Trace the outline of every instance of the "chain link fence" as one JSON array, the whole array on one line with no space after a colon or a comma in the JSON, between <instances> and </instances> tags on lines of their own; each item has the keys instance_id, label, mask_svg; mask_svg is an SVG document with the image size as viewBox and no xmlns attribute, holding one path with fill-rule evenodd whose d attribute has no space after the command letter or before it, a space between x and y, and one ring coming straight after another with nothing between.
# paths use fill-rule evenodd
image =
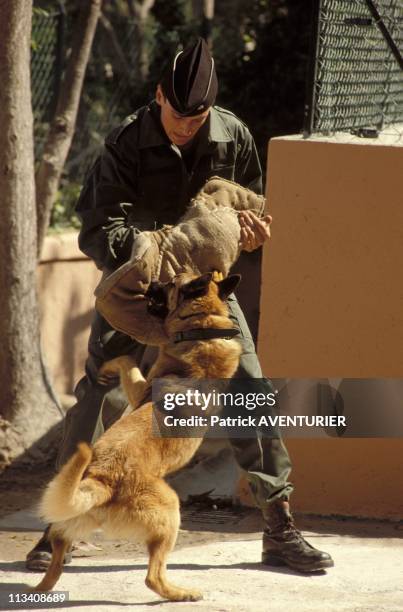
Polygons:
<instances>
[{"instance_id":1,"label":"chain link fence","mask_svg":"<svg viewBox=\"0 0 403 612\"><path fill-rule=\"evenodd\" d=\"M115 37L118 35L119 52L125 59L125 65L120 67L121 71L117 75L115 68L105 55L105 45L101 40L106 36L104 27L98 25L93 46L93 50L87 69L77 122L77 127L65 171L74 179L79 175L81 177L99 149L108 130L133 110L131 103L137 92L135 78L138 55L135 32L136 24L132 19L122 17L111 24L107 24ZM71 17L62 10L54 12L47 12L36 9L33 16L31 66L32 102L34 113L35 147L36 159L41 155L49 124L55 109L64 67L65 57L70 41L72 30L70 21Z\"/></svg>"},{"instance_id":2,"label":"chain link fence","mask_svg":"<svg viewBox=\"0 0 403 612\"><path fill-rule=\"evenodd\" d=\"M56 103L57 95L62 73L62 62L64 27L64 16L61 10L49 13L36 8L33 14L31 44L31 86L32 104L34 116L35 142L35 154L37 159L41 154L49 125Z\"/></svg>"},{"instance_id":3,"label":"chain link fence","mask_svg":"<svg viewBox=\"0 0 403 612\"><path fill-rule=\"evenodd\" d=\"M371 0L315 0L313 49L304 129L306 135L319 132L330 134L339 131L349 131L360 136L375 137L380 130L403 121L403 62L401 53L403 48L403 3L399 0L379 0L375 3Z\"/></svg>"}]
</instances>

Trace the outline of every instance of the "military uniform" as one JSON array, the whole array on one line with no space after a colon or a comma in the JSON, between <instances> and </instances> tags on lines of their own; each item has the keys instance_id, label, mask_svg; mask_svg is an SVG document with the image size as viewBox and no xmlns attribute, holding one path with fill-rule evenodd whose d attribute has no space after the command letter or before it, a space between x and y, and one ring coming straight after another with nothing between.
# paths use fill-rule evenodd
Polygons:
<instances>
[{"instance_id":1,"label":"military uniform","mask_svg":"<svg viewBox=\"0 0 403 612\"><path fill-rule=\"evenodd\" d=\"M106 138L104 150L88 174L76 209L83 222L79 238L80 248L102 269L115 269L129 258L134 237L138 232L176 223L184 212L190 200L210 177L217 175L234 181L259 193L263 190L261 169L252 136L246 126L232 113L218 107L211 107L209 119L199 132L193 145L193 151L182 151L168 140L160 123L158 105L154 101L129 117ZM69 411L58 462L61 466L74 451L79 440L93 442L103 433L103 421L105 410L113 412L112 420L119 415L127 403L117 389L106 389L97 383L97 372L103 362L116 356L127 353L133 354L146 375L156 357L155 348L143 346L122 333L114 331L100 315L96 314L90 337L86 376L79 383L76 390L78 404ZM252 490L260 507L279 496L289 497L292 486L287 480L291 467L288 454L280 439L261 438L257 433L255 438L232 440L235 456L240 466L247 471ZM233 294L228 301L231 318L239 329L243 351L236 376L240 378L261 378L262 374L248 326L236 299ZM273 391L268 380L268 392Z\"/></svg>"},{"instance_id":2,"label":"military uniform","mask_svg":"<svg viewBox=\"0 0 403 612\"><path fill-rule=\"evenodd\" d=\"M262 174L255 146L248 128L229 111L213 106L208 121L202 127L196 136L192 147L191 164L187 166L185 157L191 155L188 149L181 150L169 141L159 120L159 106L155 101L125 119L106 139L104 150L88 174L77 205L77 211L82 220L79 244L82 251L92 258L100 269L116 267L129 259L134 233L140 230L151 230L166 224L175 224L184 212L190 200L201 188L207 179L215 175L238 182L258 193L262 193Z\"/></svg>"}]
</instances>

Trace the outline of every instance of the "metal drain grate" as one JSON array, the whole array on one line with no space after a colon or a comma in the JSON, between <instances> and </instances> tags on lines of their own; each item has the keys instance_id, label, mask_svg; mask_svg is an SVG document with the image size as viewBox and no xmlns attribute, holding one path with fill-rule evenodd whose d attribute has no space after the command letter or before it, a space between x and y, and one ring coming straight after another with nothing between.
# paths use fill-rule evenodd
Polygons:
<instances>
[{"instance_id":1,"label":"metal drain grate","mask_svg":"<svg viewBox=\"0 0 403 612\"><path fill-rule=\"evenodd\" d=\"M230 523L236 525L243 519L247 512L246 510L216 509L211 509L183 508L181 512L182 519L182 523L189 522L193 524L202 524L224 525Z\"/></svg>"}]
</instances>

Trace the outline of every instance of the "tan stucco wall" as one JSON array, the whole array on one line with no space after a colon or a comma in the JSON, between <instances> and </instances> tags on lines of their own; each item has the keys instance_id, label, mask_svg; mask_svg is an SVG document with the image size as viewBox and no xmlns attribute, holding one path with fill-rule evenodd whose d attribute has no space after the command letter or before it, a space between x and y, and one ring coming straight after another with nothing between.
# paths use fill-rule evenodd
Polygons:
<instances>
[{"instance_id":1,"label":"tan stucco wall","mask_svg":"<svg viewBox=\"0 0 403 612\"><path fill-rule=\"evenodd\" d=\"M59 236L47 236L38 272L38 289L41 311L41 333L43 352L56 389L59 393L71 394L77 381L83 374L84 363L86 358L89 329L94 300L93 292L101 274L92 263L78 250L76 233L67 233Z\"/></svg>"},{"instance_id":2,"label":"tan stucco wall","mask_svg":"<svg viewBox=\"0 0 403 612\"><path fill-rule=\"evenodd\" d=\"M304 140L300 137L274 138L269 145L267 194L269 211L273 216L271 244L264 249L258 351L265 374L272 377L329 378L403 377L403 284L400 279L403 267L403 207L402 184L403 148L387 142L348 141ZM392 518L403 517L403 439L351 439L297 440L286 441L294 463L292 479L295 483L294 507L305 512L326 513Z\"/></svg>"}]
</instances>

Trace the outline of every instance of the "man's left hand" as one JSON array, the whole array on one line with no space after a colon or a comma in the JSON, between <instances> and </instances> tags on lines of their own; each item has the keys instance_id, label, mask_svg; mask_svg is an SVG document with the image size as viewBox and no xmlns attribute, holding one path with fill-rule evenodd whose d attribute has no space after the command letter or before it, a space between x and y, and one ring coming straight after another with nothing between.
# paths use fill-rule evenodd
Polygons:
<instances>
[{"instance_id":1,"label":"man's left hand","mask_svg":"<svg viewBox=\"0 0 403 612\"><path fill-rule=\"evenodd\" d=\"M265 241L271 237L270 226L272 219L271 215L266 215L261 218L257 217L252 211L241 211L238 216L239 221L241 228L240 242L242 249L248 252L251 252L263 245Z\"/></svg>"}]
</instances>

